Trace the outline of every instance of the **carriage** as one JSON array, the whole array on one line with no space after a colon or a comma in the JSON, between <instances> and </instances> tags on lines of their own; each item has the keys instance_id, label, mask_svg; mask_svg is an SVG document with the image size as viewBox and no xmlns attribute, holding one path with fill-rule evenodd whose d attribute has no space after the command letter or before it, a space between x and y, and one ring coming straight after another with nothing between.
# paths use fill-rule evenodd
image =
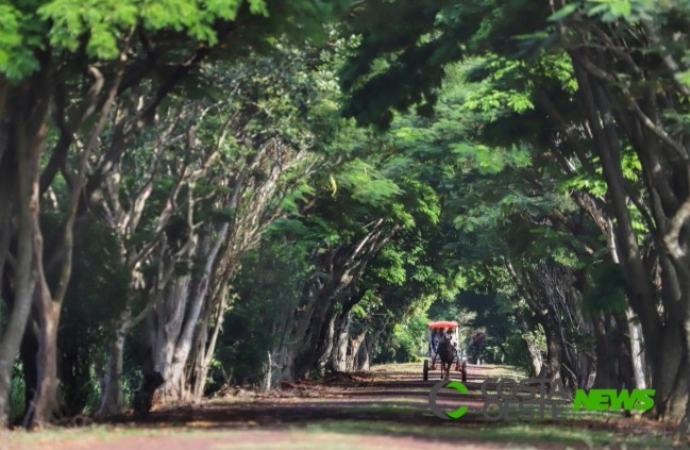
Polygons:
<instances>
[{"instance_id":1,"label":"carriage","mask_svg":"<svg viewBox=\"0 0 690 450\"><path fill-rule=\"evenodd\" d=\"M459 326L456 321L440 321L429 323L428 327L429 331L428 338L428 353L429 359L424 359L423 374L423 380L427 382L430 370L435 370L437 364L442 367L438 357L435 353L433 345L434 336L439 330L442 331L449 329L453 332L455 342L459 347L459 334L458 330ZM467 374L467 361L460 349L456 347L456 351L455 355L454 364L455 371L461 372L462 381L465 382Z\"/></svg>"}]
</instances>

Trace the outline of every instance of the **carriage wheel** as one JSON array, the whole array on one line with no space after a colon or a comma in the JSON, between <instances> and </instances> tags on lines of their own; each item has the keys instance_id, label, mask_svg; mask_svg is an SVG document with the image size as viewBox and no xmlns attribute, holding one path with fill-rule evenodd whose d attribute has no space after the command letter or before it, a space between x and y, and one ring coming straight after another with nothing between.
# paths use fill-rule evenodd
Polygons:
<instances>
[{"instance_id":1,"label":"carriage wheel","mask_svg":"<svg viewBox=\"0 0 690 450\"><path fill-rule=\"evenodd\" d=\"M424 361L423 368L423 380L426 381L428 380L429 370L429 361L425 359Z\"/></svg>"}]
</instances>

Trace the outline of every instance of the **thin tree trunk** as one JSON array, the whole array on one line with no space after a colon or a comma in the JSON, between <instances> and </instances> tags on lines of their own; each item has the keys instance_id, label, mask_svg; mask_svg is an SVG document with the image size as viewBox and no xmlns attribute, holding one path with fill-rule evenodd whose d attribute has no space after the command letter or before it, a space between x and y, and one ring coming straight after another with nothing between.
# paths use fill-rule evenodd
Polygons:
<instances>
[{"instance_id":1,"label":"thin tree trunk","mask_svg":"<svg viewBox=\"0 0 690 450\"><path fill-rule=\"evenodd\" d=\"M633 366L633 370L635 383L637 389L646 389L646 384L643 355L642 352L643 344L643 340L639 325L634 323L635 315L634 311L628 307L625 314L628 329L630 346L631 360ZM607 220L609 231L604 230L607 240L607 245L612 261L616 264L620 265L618 249L610 220Z\"/></svg>"},{"instance_id":2,"label":"thin tree trunk","mask_svg":"<svg viewBox=\"0 0 690 450\"><path fill-rule=\"evenodd\" d=\"M645 369L643 355L643 342L641 333L638 325L634 323L634 313L629 307L626 311L631 347L631 355L633 366L636 389L646 389Z\"/></svg>"},{"instance_id":3,"label":"thin tree trunk","mask_svg":"<svg viewBox=\"0 0 690 450\"><path fill-rule=\"evenodd\" d=\"M0 423L7 426L9 415L9 395L13 366L21 344L31 308L37 274L34 269L35 263L34 240L39 218L39 177L38 162L47 128L43 126L48 100L44 100L36 105L36 115L18 113L16 120L11 126L12 131L10 140L14 151L12 157L17 165L18 182L16 190L17 198L16 203L18 211L17 236L17 252L14 283L15 287L14 301L8 324L0 340ZM30 98L25 91L18 99L22 108L29 108ZM27 123L26 116L40 122L35 134L31 130L32 126ZM6 152L1 163L5 164L11 159ZM39 77L39 84L46 73Z\"/></svg>"},{"instance_id":4,"label":"thin tree trunk","mask_svg":"<svg viewBox=\"0 0 690 450\"><path fill-rule=\"evenodd\" d=\"M331 310L327 316L324 326L322 327L320 337L318 338L317 353L317 370L319 375L323 376L328 368L333 369L333 366L331 365L332 355L334 348L336 336L336 330L335 332L337 317Z\"/></svg>"},{"instance_id":5,"label":"thin tree trunk","mask_svg":"<svg viewBox=\"0 0 690 450\"><path fill-rule=\"evenodd\" d=\"M625 335L629 329L629 324L625 315L618 313L613 314L616 325L615 333L616 337L617 351L619 370L619 378L618 385L626 389L634 389L636 384L634 371L633 360L631 352L631 343L629 337Z\"/></svg>"},{"instance_id":6,"label":"thin tree trunk","mask_svg":"<svg viewBox=\"0 0 690 450\"><path fill-rule=\"evenodd\" d=\"M668 289L672 288L672 283L664 282L663 301L669 314L667 323L662 323L657 311L656 298L643 262L627 203L627 195L624 188L625 182L621 167L619 142L616 138L616 132L608 101L596 81L592 81L586 72L582 54L578 51L570 51L581 95L581 106L586 114L600 158L611 201L612 210L615 214L617 245L621 265L626 275L629 302L640 321L646 346L657 350L650 354L652 386L657 392L655 400L655 412L658 418L673 420L682 418L685 414L688 385L688 364L686 352L687 343L684 335L685 331L678 314L673 314L674 302L669 297ZM636 147L645 160L644 149ZM666 276L672 277L670 271L664 270ZM661 255L662 263L665 256Z\"/></svg>"},{"instance_id":7,"label":"thin tree trunk","mask_svg":"<svg viewBox=\"0 0 690 450\"><path fill-rule=\"evenodd\" d=\"M347 357L349 340L349 332L352 319L351 318L351 311L347 311L338 321L335 332L333 350L331 354L331 362L333 370L337 372L344 372L348 371L348 361Z\"/></svg>"},{"instance_id":8,"label":"thin tree trunk","mask_svg":"<svg viewBox=\"0 0 690 450\"><path fill-rule=\"evenodd\" d=\"M530 355L531 364L533 369L533 376L537 378L542 371L543 365L543 361L541 351L534 343L532 340L527 337L530 331L529 323L528 325L525 315L520 306L515 307L515 314L519 324L523 332L523 335L522 339L526 346Z\"/></svg>"},{"instance_id":9,"label":"thin tree trunk","mask_svg":"<svg viewBox=\"0 0 690 450\"><path fill-rule=\"evenodd\" d=\"M273 368L273 364L271 355L271 351L267 352L267 357L266 370L264 384L263 388L264 392L269 392L271 388L272 372Z\"/></svg>"},{"instance_id":10,"label":"thin tree trunk","mask_svg":"<svg viewBox=\"0 0 690 450\"><path fill-rule=\"evenodd\" d=\"M356 371L369 371L370 369L371 354L374 347L378 339L378 335L371 335L367 333L364 339L363 345L360 345L358 353L356 359Z\"/></svg>"},{"instance_id":11,"label":"thin tree trunk","mask_svg":"<svg viewBox=\"0 0 690 450\"><path fill-rule=\"evenodd\" d=\"M560 338L560 334L556 324L551 318L543 316L538 319L544 329L547 343L547 358L543 373L539 375L542 377L548 377L551 384L561 379L562 357L564 349Z\"/></svg>"},{"instance_id":12,"label":"thin tree trunk","mask_svg":"<svg viewBox=\"0 0 690 450\"><path fill-rule=\"evenodd\" d=\"M39 344L37 356L37 384L34 398L28 410L24 420L24 426L30 429L43 427L58 412L59 404L57 396L58 384L57 359L57 336L60 313L61 303L53 301L47 286L38 286L34 293L38 312L39 336ZM39 280L44 277L39 276Z\"/></svg>"},{"instance_id":13,"label":"thin tree trunk","mask_svg":"<svg viewBox=\"0 0 690 450\"><path fill-rule=\"evenodd\" d=\"M96 414L97 417L105 417L112 416L122 413L124 405L122 387L123 359L125 342L127 334L131 328L132 322L132 317L131 310L128 306L123 312L117 325L114 335L114 339L109 348L108 358L102 384L102 395L99 409Z\"/></svg>"},{"instance_id":14,"label":"thin tree trunk","mask_svg":"<svg viewBox=\"0 0 690 450\"><path fill-rule=\"evenodd\" d=\"M595 318L594 323L594 330L596 342L596 357L597 365L596 376L593 388L604 389L616 388L618 379L617 366L617 359L615 356L615 350L612 344L612 340L607 328L606 323L610 316L604 313L604 318L600 317Z\"/></svg>"},{"instance_id":15,"label":"thin tree trunk","mask_svg":"<svg viewBox=\"0 0 690 450\"><path fill-rule=\"evenodd\" d=\"M34 252L37 289L33 292L38 322L40 327L39 336L39 349L37 357L37 384L36 395L25 418L24 425L28 428L42 427L49 421L54 413L58 412L58 353L57 340L60 312L71 276L74 245L74 226L82 194L90 154L97 144L98 139L109 119L109 114L115 102L125 67L128 43L132 35L133 29L126 39L125 50L120 53L120 67L113 79L113 83L102 106L99 119L94 127L90 130L88 138L79 158L76 173L71 181L69 207L63 223L62 234L57 253L61 262L57 283L53 295L46 280L46 272L43 266L43 238L38 220L34 221ZM96 80L94 86L99 92L103 85L103 76L96 67L91 66L88 71ZM45 80L46 98L41 101L50 102L52 84ZM41 123L41 128L46 128L45 120L47 109L47 105ZM38 166L41 151L33 155ZM44 138L40 137L41 149Z\"/></svg>"},{"instance_id":16,"label":"thin tree trunk","mask_svg":"<svg viewBox=\"0 0 690 450\"><path fill-rule=\"evenodd\" d=\"M366 336L366 332L363 332L353 337L350 337L349 341L348 352L348 363L347 370L352 371L358 371L358 359L360 348L363 344Z\"/></svg>"},{"instance_id":17,"label":"thin tree trunk","mask_svg":"<svg viewBox=\"0 0 690 450\"><path fill-rule=\"evenodd\" d=\"M221 291L221 303L216 317L214 326L208 346L206 346L206 339L203 339L200 344L199 355L199 362L195 372L195 384L193 388L193 401L199 401L204 394L209 369L215 350L224 319L226 306L226 300L228 288L227 285ZM205 336L205 328L203 332Z\"/></svg>"}]
</instances>

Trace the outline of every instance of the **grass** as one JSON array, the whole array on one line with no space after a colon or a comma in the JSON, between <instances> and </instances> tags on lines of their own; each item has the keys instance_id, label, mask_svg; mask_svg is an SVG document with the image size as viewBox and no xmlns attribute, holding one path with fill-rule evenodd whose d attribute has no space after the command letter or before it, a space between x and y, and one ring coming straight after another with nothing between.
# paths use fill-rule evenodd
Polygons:
<instances>
[{"instance_id":1,"label":"grass","mask_svg":"<svg viewBox=\"0 0 690 450\"><path fill-rule=\"evenodd\" d=\"M130 428L122 428L103 426L92 426L74 429L54 428L44 430L40 432L35 432L17 431L9 432L3 437L4 443L16 444L18 448L28 448L32 446L38 445L68 442L77 439L83 442L102 442L125 436L134 435L148 435L156 431Z\"/></svg>"},{"instance_id":2,"label":"grass","mask_svg":"<svg viewBox=\"0 0 690 450\"><path fill-rule=\"evenodd\" d=\"M375 416L394 416L392 417L403 415L419 415L420 411L418 407L386 404L371 404L369 405L359 405L347 407L347 412L357 413Z\"/></svg>"},{"instance_id":3,"label":"grass","mask_svg":"<svg viewBox=\"0 0 690 450\"><path fill-rule=\"evenodd\" d=\"M654 449L671 447L671 441L667 438L652 436L631 436L622 438L611 432L575 428L542 424L515 424L511 425L491 424L477 428L459 427L431 427L381 422L363 421L339 421L337 422L311 425L307 427L312 433L335 432L358 435L373 435L402 436L424 438L433 438L450 442L463 441L476 441L509 444L540 444L565 446L574 445L585 445L589 448L601 448L608 445L624 446L630 449Z\"/></svg>"},{"instance_id":4,"label":"grass","mask_svg":"<svg viewBox=\"0 0 690 450\"><path fill-rule=\"evenodd\" d=\"M220 439L234 441L249 433L256 433L256 431L240 430L212 430L194 427L178 427L172 428L164 427L154 428L132 427L119 427L100 425L71 429L49 429L39 432L28 432L22 431L8 432L6 436L0 437L4 441L0 445L0 449L15 449L20 450L46 445L52 448L57 448L56 445L65 444L76 441L96 445L134 437L168 437L172 436L176 439ZM190 441L190 448L196 448Z\"/></svg>"},{"instance_id":5,"label":"grass","mask_svg":"<svg viewBox=\"0 0 690 450\"><path fill-rule=\"evenodd\" d=\"M206 430L203 425L215 425L211 422L185 424L186 428L161 425L143 428L137 427L98 425L76 429L49 429L40 433L13 432L1 438L0 448L16 450L44 445L55 446L64 443L78 441L96 446L100 443L138 436L172 436L183 439L219 439L233 444L219 444L218 449L316 449L320 448L343 449L371 449L358 441L358 437L385 436L409 440L434 440L454 444L462 449L462 442L482 442L506 445L539 446L543 448L586 448L645 449L668 448L672 446L671 439L661 433L647 430L647 434L641 429L629 434L605 428L604 422L620 418L620 414L578 412L567 408L560 414L568 419L561 422L483 422L479 411L475 410L458 422L428 420L431 414L425 406L425 395L417 388L409 390L409 396L394 395L375 399L360 398L366 403L354 402L342 405L344 420L338 420L339 413L329 420L320 417L317 422L304 422L289 428L281 427L282 433L275 435L251 422L238 424L246 429ZM472 366L482 378L505 378L520 379L520 374L503 366L485 366ZM421 381L421 365L412 363L372 368L374 373L392 374L395 380L395 372L418 373ZM326 396L322 398L280 399L280 402L333 403L347 402L346 398ZM236 408L239 403L261 402L250 397L241 399L209 402L215 405L224 404L228 408ZM268 443L257 437L272 436ZM587 428L586 424L595 424L594 429ZM192 440L188 448L195 448ZM552 415L547 411L547 420Z\"/></svg>"},{"instance_id":6,"label":"grass","mask_svg":"<svg viewBox=\"0 0 690 450\"><path fill-rule=\"evenodd\" d=\"M326 441L330 449L347 449L370 448L357 446L355 441L358 436L385 436L430 439L452 442L483 442L501 444L571 446L594 448L654 449L671 447L670 438L650 435L621 437L612 432L586 429L544 423L530 424L489 424L471 427L461 425L435 426L414 425L407 423L397 423L392 419L384 421L360 420L328 421L302 426L292 427L293 439L272 443L242 443L238 440L262 434L260 430L252 431L238 430L216 431L193 429L150 429L102 426L95 426L78 429L57 429L36 433L16 432L2 438L6 443L15 444L17 449L49 444L53 445L78 440L82 442L97 444L127 437L142 436L174 436L178 438L217 438L234 442L225 448L245 449L256 448L294 449L323 448ZM407 414L406 408L374 406L365 409L376 413ZM306 436L300 437L305 432Z\"/></svg>"}]
</instances>

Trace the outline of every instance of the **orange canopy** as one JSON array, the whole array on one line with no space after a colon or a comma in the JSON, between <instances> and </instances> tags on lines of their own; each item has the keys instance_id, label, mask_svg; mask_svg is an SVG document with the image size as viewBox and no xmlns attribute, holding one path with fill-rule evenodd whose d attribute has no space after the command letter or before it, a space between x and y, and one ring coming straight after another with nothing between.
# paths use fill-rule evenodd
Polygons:
<instances>
[{"instance_id":1,"label":"orange canopy","mask_svg":"<svg viewBox=\"0 0 690 450\"><path fill-rule=\"evenodd\" d=\"M458 328L458 323L455 321L439 321L437 322L433 322L429 323L428 327L431 329L437 329L454 328L452 329Z\"/></svg>"}]
</instances>

